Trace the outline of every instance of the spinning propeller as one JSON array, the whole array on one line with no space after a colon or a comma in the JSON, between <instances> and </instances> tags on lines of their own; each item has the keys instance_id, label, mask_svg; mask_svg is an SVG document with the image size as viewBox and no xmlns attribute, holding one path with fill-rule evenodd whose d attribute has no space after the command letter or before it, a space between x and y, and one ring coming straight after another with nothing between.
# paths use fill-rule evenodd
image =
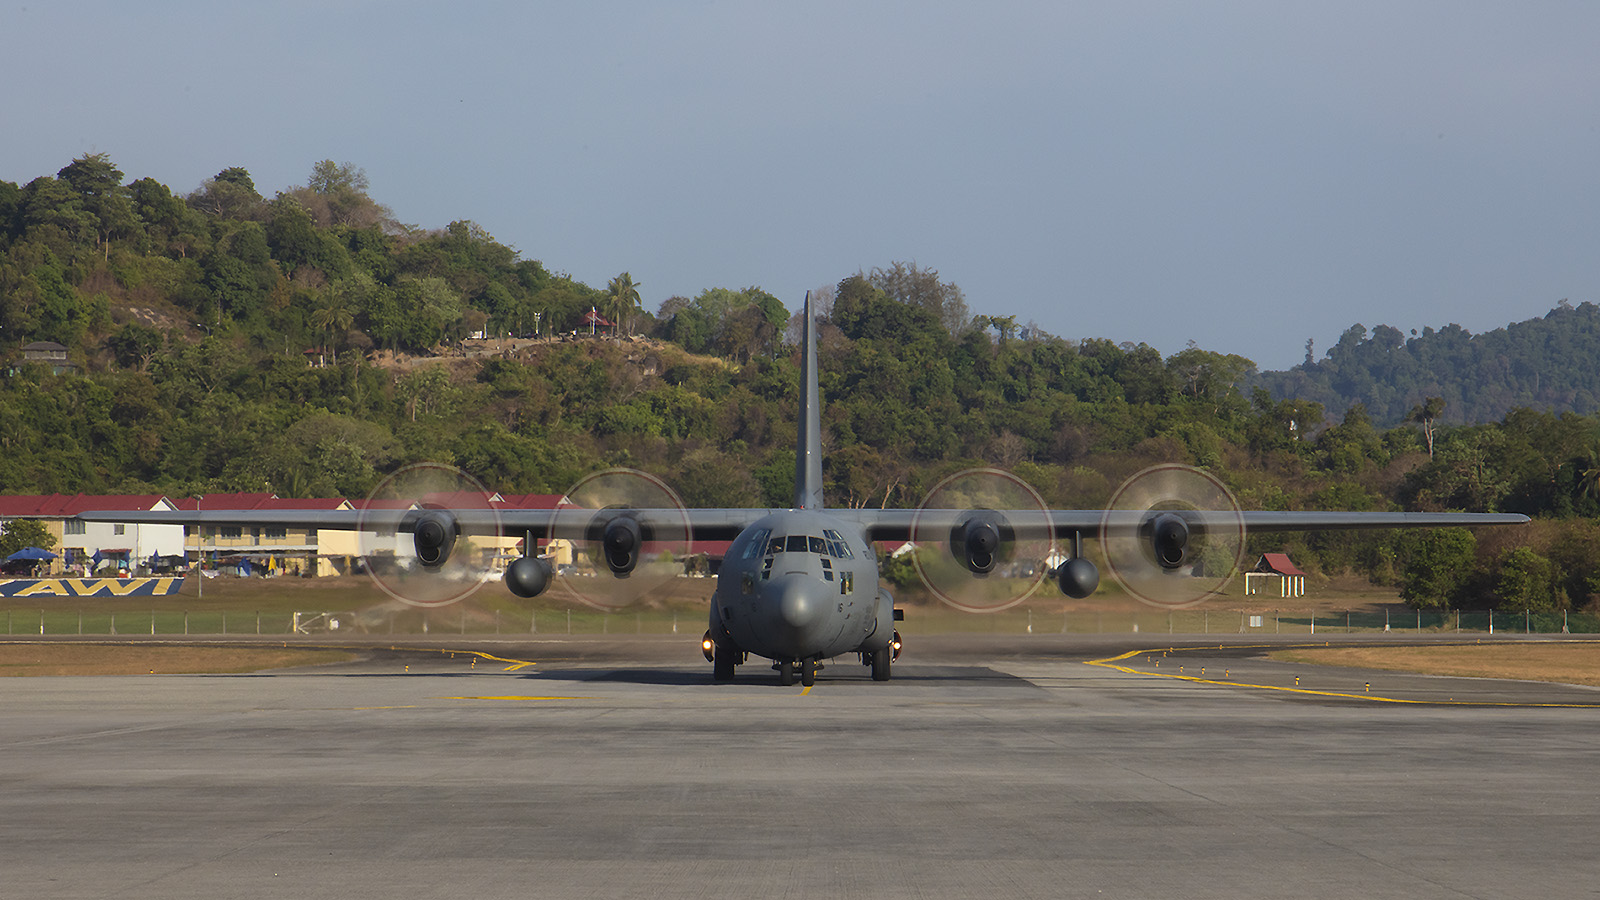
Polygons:
<instances>
[{"instance_id":1,"label":"spinning propeller","mask_svg":"<svg viewBox=\"0 0 1600 900\"><path fill-rule=\"evenodd\" d=\"M478 482L455 467L436 463L420 463L403 468L382 480L370 494L358 516L359 551L370 578L387 595L413 606L437 608L466 598L493 576L499 535L499 514L491 501L491 494Z\"/></svg>"},{"instance_id":2,"label":"spinning propeller","mask_svg":"<svg viewBox=\"0 0 1600 900\"><path fill-rule=\"evenodd\" d=\"M1038 590L1049 575L1044 563L1055 551L1049 513L1040 495L1022 479L1001 470L984 468L961 471L941 481L930 492L912 520L911 541L919 548L913 557L920 578L931 593L950 606L970 612L995 612L1015 606Z\"/></svg>"},{"instance_id":3,"label":"spinning propeller","mask_svg":"<svg viewBox=\"0 0 1600 900\"><path fill-rule=\"evenodd\" d=\"M1133 596L1152 605L1167 608L1190 607L1218 593L1240 566L1244 547L1245 522L1233 495L1216 477L1188 466L1171 464L1150 467L1129 478L1113 496L1102 517L1101 543L1111 575Z\"/></svg>"},{"instance_id":4,"label":"spinning propeller","mask_svg":"<svg viewBox=\"0 0 1600 900\"><path fill-rule=\"evenodd\" d=\"M681 498L659 478L632 469L616 468L586 476L567 493L567 500L581 510L559 509L553 512L549 532L554 539L569 541L572 547L572 571L556 581L573 599L602 610L617 610L670 587L683 571L682 559L692 554L691 526Z\"/></svg>"}]
</instances>

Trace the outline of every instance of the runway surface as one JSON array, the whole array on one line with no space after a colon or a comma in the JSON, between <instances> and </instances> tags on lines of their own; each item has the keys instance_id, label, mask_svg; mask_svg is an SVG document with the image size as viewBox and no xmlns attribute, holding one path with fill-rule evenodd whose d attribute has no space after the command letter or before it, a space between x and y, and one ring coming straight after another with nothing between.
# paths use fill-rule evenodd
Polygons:
<instances>
[{"instance_id":1,"label":"runway surface","mask_svg":"<svg viewBox=\"0 0 1600 900\"><path fill-rule=\"evenodd\" d=\"M944 638L913 645L886 685L850 660L828 666L813 689L777 687L775 674L749 665L734 685L712 685L694 642L648 639L457 645L457 653L376 648L357 662L269 675L5 679L0 685L0 894L39 898L830 897L1590 897L1600 882L1593 841L1600 832L1600 691L1301 667L1206 644L1164 658L1185 660L1180 678L1148 653L1093 666L1133 648L1122 642Z\"/></svg>"}]
</instances>

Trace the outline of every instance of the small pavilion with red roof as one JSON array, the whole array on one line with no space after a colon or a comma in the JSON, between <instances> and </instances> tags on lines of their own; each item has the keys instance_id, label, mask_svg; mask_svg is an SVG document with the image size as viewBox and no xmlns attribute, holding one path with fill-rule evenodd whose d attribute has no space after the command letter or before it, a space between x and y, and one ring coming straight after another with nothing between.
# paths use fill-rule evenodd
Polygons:
<instances>
[{"instance_id":1,"label":"small pavilion with red roof","mask_svg":"<svg viewBox=\"0 0 1600 900\"><path fill-rule=\"evenodd\" d=\"M1306 573L1296 567L1285 553L1264 553L1252 571L1245 573L1245 596L1271 595L1275 587L1277 596L1285 598L1304 596Z\"/></svg>"}]
</instances>

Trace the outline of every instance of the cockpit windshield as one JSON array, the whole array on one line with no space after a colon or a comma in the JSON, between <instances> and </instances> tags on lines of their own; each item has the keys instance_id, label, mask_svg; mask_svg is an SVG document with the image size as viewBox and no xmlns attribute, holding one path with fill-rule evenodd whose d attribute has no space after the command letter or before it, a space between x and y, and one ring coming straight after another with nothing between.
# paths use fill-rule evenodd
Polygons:
<instances>
[{"instance_id":1,"label":"cockpit windshield","mask_svg":"<svg viewBox=\"0 0 1600 900\"><path fill-rule=\"evenodd\" d=\"M838 532L830 529L823 532L824 536L802 535L775 536L766 542L766 554L770 556L780 553L809 553L841 559L853 559L854 556L847 543ZM752 547L761 545L753 541Z\"/></svg>"}]
</instances>

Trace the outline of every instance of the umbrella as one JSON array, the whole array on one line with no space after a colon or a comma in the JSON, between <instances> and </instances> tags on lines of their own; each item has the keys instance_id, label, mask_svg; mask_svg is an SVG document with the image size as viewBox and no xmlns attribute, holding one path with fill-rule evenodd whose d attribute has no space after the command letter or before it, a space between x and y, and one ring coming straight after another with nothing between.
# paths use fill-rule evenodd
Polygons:
<instances>
[{"instance_id":1,"label":"umbrella","mask_svg":"<svg viewBox=\"0 0 1600 900\"><path fill-rule=\"evenodd\" d=\"M23 560L49 560L56 559L57 555L48 551L35 547L26 547L8 556L5 561L9 562Z\"/></svg>"}]
</instances>

